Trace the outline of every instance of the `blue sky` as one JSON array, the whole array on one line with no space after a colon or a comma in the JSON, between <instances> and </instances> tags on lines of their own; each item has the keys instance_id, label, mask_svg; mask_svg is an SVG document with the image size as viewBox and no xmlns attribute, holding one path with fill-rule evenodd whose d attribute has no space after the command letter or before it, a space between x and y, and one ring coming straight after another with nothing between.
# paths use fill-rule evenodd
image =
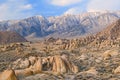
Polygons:
<instances>
[{"instance_id":1,"label":"blue sky","mask_svg":"<svg viewBox=\"0 0 120 80\"><path fill-rule=\"evenodd\" d=\"M46 17L50 16L54 16L66 14L78 14L84 12L93 12L107 10L113 11L120 10L120 4L119 6L120 0L0 0L0 20L18 19L20 19L28 17L37 15L41 15Z\"/></svg>"}]
</instances>

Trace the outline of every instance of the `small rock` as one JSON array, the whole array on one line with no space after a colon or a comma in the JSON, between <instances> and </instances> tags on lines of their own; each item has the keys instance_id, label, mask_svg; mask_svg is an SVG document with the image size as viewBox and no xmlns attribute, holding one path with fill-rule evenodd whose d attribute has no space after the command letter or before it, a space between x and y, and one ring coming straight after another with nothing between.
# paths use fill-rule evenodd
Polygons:
<instances>
[{"instance_id":1,"label":"small rock","mask_svg":"<svg viewBox=\"0 0 120 80\"><path fill-rule=\"evenodd\" d=\"M30 62L27 58L23 61L21 61L20 68L24 69L29 67L30 66Z\"/></svg>"},{"instance_id":2,"label":"small rock","mask_svg":"<svg viewBox=\"0 0 120 80\"><path fill-rule=\"evenodd\" d=\"M119 66L113 71L114 73L115 74L120 74L120 66Z\"/></svg>"},{"instance_id":3,"label":"small rock","mask_svg":"<svg viewBox=\"0 0 120 80\"><path fill-rule=\"evenodd\" d=\"M87 71L85 72L87 73L91 73L89 74L97 75L98 73L98 71L93 67L92 67Z\"/></svg>"}]
</instances>

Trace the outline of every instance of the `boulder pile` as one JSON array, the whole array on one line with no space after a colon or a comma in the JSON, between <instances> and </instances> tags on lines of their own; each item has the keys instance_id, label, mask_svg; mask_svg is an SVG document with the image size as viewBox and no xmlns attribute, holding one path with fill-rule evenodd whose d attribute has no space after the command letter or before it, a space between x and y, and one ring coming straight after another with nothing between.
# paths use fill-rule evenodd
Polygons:
<instances>
[{"instance_id":1,"label":"boulder pile","mask_svg":"<svg viewBox=\"0 0 120 80\"><path fill-rule=\"evenodd\" d=\"M69 73L73 72L71 73L76 73L78 72L78 68L75 64L70 61L68 56L66 55L54 55L56 56L42 57L36 57L32 56L28 58L23 59L19 59L13 62L9 67L13 69L5 71L2 74L1 72L0 79L1 80L13 80L17 80L16 75L17 77L20 76L25 76L23 77L27 76L40 73L47 73L51 72L50 73L59 75L60 74ZM7 77L4 79L3 78L5 76Z\"/></svg>"},{"instance_id":2,"label":"boulder pile","mask_svg":"<svg viewBox=\"0 0 120 80\"><path fill-rule=\"evenodd\" d=\"M11 68L17 71L20 70L18 71L22 70L21 71L24 69L27 70L25 69L29 70L28 69L32 72L35 73L39 73L43 71L50 71L58 73L64 73L71 72L75 73L78 72L78 67L73 64L73 63L69 61L69 59L67 55L61 55L63 56L57 55L53 56L45 57L34 57L32 56L28 58L26 58L23 60L24 59L19 59L14 62L13 63L11 66Z\"/></svg>"}]
</instances>

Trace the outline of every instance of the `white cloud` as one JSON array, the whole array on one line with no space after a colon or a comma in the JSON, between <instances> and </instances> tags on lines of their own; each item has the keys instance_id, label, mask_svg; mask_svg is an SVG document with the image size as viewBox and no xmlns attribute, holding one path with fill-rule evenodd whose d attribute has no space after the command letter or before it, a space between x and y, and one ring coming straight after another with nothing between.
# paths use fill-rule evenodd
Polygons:
<instances>
[{"instance_id":1,"label":"white cloud","mask_svg":"<svg viewBox=\"0 0 120 80\"><path fill-rule=\"evenodd\" d=\"M21 1L17 0L8 0L2 3L0 3L0 13L1 11L0 16L0 20L4 20L13 19L18 19L26 17L33 15L32 14L28 12L23 12L31 9L32 9L32 5L27 2L27 0L19 0Z\"/></svg>"},{"instance_id":2,"label":"white cloud","mask_svg":"<svg viewBox=\"0 0 120 80\"><path fill-rule=\"evenodd\" d=\"M24 10L27 10L32 9L32 5L30 4L25 4L27 5L22 5L20 8Z\"/></svg>"},{"instance_id":3,"label":"white cloud","mask_svg":"<svg viewBox=\"0 0 120 80\"><path fill-rule=\"evenodd\" d=\"M49 0L50 3L54 5L61 6L66 6L77 3L83 1L81 0Z\"/></svg>"},{"instance_id":4,"label":"white cloud","mask_svg":"<svg viewBox=\"0 0 120 80\"><path fill-rule=\"evenodd\" d=\"M82 11L84 10L79 7L73 7L75 8L71 8L67 10L64 14L80 14L78 13L84 12Z\"/></svg>"},{"instance_id":5,"label":"white cloud","mask_svg":"<svg viewBox=\"0 0 120 80\"><path fill-rule=\"evenodd\" d=\"M89 12L94 12L103 11L101 12L111 11L120 10L120 3L119 5L120 1L120 0L90 0L84 7L82 6L74 7L69 9L65 12L63 13L66 14L79 14L79 13L88 11Z\"/></svg>"},{"instance_id":6,"label":"white cloud","mask_svg":"<svg viewBox=\"0 0 120 80\"><path fill-rule=\"evenodd\" d=\"M120 10L120 0L90 0L89 4L88 2L87 11L93 12L96 11L111 10Z\"/></svg>"}]
</instances>

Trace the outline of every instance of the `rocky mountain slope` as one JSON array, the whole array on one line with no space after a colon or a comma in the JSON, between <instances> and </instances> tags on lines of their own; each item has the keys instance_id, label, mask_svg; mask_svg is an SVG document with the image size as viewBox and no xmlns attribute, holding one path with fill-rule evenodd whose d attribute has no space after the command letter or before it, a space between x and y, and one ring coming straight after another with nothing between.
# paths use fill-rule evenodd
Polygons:
<instances>
[{"instance_id":1,"label":"rocky mountain slope","mask_svg":"<svg viewBox=\"0 0 120 80\"><path fill-rule=\"evenodd\" d=\"M82 37L77 39L73 39L69 41L69 47L72 47L70 46L75 47L87 46L92 47L98 47L99 49L102 48L108 47L106 48L111 47L115 47L120 46L120 19L114 22L108 26L103 30L99 32L95 35L85 36L87 37Z\"/></svg>"},{"instance_id":2,"label":"rocky mountain slope","mask_svg":"<svg viewBox=\"0 0 120 80\"><path fill-rule=\"evenodd\" d=\"M114 22L102 31L96 34L97 35L93 38L95 38L92 44L94 43L94 45L98 44L96 45L100 45L98 46L102 48L107 47L114 47L112 46L116 47L114 46L120 46L120 19L118 20L115 22ZM96 43L96 44L95 44L95 43Z\"/></svg>"},{"instance_id":3,"label":"rocky mountain slope","mask_svg":"<svg viewBox=\"0 0 120 80\"><path fill-rule=\"evenodd\" d=\"M96 36L98 36L102 38L107 40L107 39L111 40L115 40L120 38L120 19L110 25L105 29L97 34Z\"/></svg>"},{"instance_id":4,"label":"rocky mountain slope","mask_svg":"<svg viewBox=\"0 0 120 80\"><path fill-rule=\"evenodd\" d=\"M4 44L18 42L26 42L27 40L23 37L17 33L16 32L6 31L0 31L0 44Z\"/></svg>"},{"instance_id":5,"label":"rocky mountain slope","mask_svg":"<svg viewBox=\"0 0 120 80\"><path fill-rule=\"evenodd\" d=\"M106 26L119 19L120 17L120 13L119 11L117 12L92 12L84 13L77 15L69 15L65 14L60 16L52 17L44 18L46 17L40 16L35 16L28 18L20 20L14 20L4 21L0 22L0 30L3 31L15 31L22 35L23 36L28 38L35 37L44 37L51 36L64 38L65 37L71 37L82 36L90 34L93 34L99 32L99 31L104 29Z\"/></svg>"},{"instance_id":6,"label":"rocky mountain slope","mask_svg":"<svg viewBox=\"0 0 120 80\"><path fill-rule=\"evenodd\" d=\"M54 44L63 44L65 45L61 45L59 48L64 50L65 49L73 49L81 47L85 47L85 46L89 47L96 48L96 47L100 49L103 48L107 47L108 48L112 47L116 47L120 46L120 19L114 22L108 26L103 30L94 35L91 35L83 37L72 39L61 39L57 38L59 39L55 38L57 39L51 37L51 38L44 40L48 42L44 42L48 44L49 43L54 42ZM52 48L54 47L52 46L51 46Z\"/></svg>"}]
</instances>

